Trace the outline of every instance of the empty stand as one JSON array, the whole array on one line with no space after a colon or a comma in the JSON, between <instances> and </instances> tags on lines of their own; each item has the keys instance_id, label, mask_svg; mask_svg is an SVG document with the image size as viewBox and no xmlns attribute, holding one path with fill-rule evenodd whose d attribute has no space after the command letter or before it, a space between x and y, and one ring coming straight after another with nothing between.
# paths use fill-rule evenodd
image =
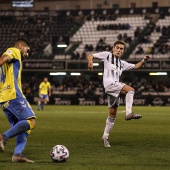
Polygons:
<instances>
[{"instance_id":1,"label":"empty stand","mask_svg":"<svg viewBox=\"0 0 170 170\"><path fill-rule=\"evenodd\" d=\"M152 58L163 59L169 59L170 57L170 21L170 16L167 16L163 19L158 19L158 20L155 25L156 25L153 32L150 34L148 38L152 41L148 43L142 43L142 42L138 44L138 45L132 53L129 58L143 58L143 55L144 54L149 54L151 54ZM135 54L137 51L138 50L139 46L143 48L143 54ZM151 51L149 50L151 47Z\"/></svg>"},{"instance_id":2,"label":"empty stand","mask_svg":"<svg viewBox=\"0 0 170 170\"><path fill-rule=\"evenodd\" d=\"M13 46L14 41L19 37L25 37L30 40L31 48L31 58L38 59L47 59L55 57L52 55L45 56L43 51L45 47L49 44L51 44L51 40L53 36L68 36L72 30L73 29L77 26L75 22L71 22L73 21L67 19L67 22L61 21L61 22L57 20L49 21L48 18L26 18L19 18L21 17L11 18L11 17L4 20L1 17L0 22L0 53L4 52L8 47Z\"/></svg>"},{"instance_id":3,"label":"empty stand","mask_svg":"<svg viewBox=\"0 0 170 170\"><path fill-rule=\"evenodd\" d=\"M92 44L95 50L95 48L100 39L105 39L105 43L110 45L112 46L114 42L114 41L118 40L118 35L121 34L123 34L122 35L126 33L129 38L130 36L132 40L134 40L134 36L135 30L139 27L142 29L146 26L149 21L150 20L147 20L142 17L120 17L115 20L95 21L86 21L84 24L76 33L71 39L72 42L80 41L81 43L77 49L75 50L81 53L83 51L86 44ZM99 26L103 26L101 25L108 26L112 25L116 25L119 27L111 27L110 29L106 29L98 30ZM121 29L121 25L123 25L125 24L130 26L125 29ZM119 26L120 24L120 28Z\"/></svg>"}]
</instances>

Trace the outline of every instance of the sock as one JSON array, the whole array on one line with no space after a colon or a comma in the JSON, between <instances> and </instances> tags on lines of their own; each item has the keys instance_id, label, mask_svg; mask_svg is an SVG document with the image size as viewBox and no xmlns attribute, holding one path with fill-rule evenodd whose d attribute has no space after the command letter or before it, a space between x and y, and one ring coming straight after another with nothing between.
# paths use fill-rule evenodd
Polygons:
<instances>
[{"instance_id":1,"label":"sock","mask_svg":"<svg viewBox=\"0 0 170 170\"><path fill-rule=\"evenodd\" d=\"M110 133L112 129L114 124L115 118L113 118L109 116L108 116L106 120L106 125L104 131L103 138L109 139L108 138Z\"/></svg>"},{"instance_id":2,"label":"sock","mask_svg":"<svg viewBox=\"0 0 170 170\"><path fill-rule=\"evenodd\" d=\"M37 109L40 110L40 106L41 102L39 100L38 103Z\"/></svg>"},{"instance_id":3,"label":"sock","mask_svg":"<svg viewBox=\"0 0 170 170\"><path fill-rule=\"evenodd\" d=\"M128 91L126 95L125 102L126 100L126 115L133 113L132 112L132 107L133 103L134 93L133 91Z\"/></svg>"},{"instance_id":4,"label":"sock","mask_svg":"<svg viewBox=\"0 0 170 170\"><path fill-rule=\"evenodd\" d=\"M43 100L41 103L42 108L45 104L45 102Z\"/></svg>"},{"instance_id":5,"label":"sock","mask_svg":"<svg viewBox=\"0 0 170 170\"><path fill-rule=\"evenodd\" d=\"M24 132L16 136L16 144L14 152L14 154L22 154L25 147L27 143L27 139L29 135L28 134L27 132Z\"/></svg>"},{"instance_id":6,"label":"sock","mask_svg":"<svg viewBox=\"0 0 170 170\"><path fill-rule=\"evenodd\" d=\"M18 135L21 134L21 133L26 131L30 129L30 126L27 120L22 120L20 121L14 125L14 126L4 133L6 140L13 137Z\"/></svg>"}]
</instances>

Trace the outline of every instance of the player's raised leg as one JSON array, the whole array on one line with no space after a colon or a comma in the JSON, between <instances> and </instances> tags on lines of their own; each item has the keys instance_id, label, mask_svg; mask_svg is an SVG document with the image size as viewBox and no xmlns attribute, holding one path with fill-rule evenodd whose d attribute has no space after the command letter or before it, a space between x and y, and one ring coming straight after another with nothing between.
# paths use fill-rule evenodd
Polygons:
<instances>
[{"instance_id":1,"label":"player's raised leg","mask_svg":"<svg viewBox=\"0 0 170 170\"><path fill-rule=\"evenodd\" d=\"M125 94L126 94L125 100L126 104L125 102L126 106L126 115L125 120L138 119L139 119L143 116L139 114L134 114L132 111L133 100L134 98L134 93L135 93L133 88L127 85L125 85L122 90L121 92Z\"/></svg>"}]
</instances>

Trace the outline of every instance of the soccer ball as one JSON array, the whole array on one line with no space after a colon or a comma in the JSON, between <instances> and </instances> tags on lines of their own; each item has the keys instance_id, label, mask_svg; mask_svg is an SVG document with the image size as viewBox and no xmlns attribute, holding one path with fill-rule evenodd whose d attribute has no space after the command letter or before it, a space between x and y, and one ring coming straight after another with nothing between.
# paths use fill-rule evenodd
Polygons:
<instances>
[{"instance_id":1,"label":"soccer ball","mask_svg":"<svg viewBox=\"0 0 170 170\"><path fill-rule=\"evenodd\" d=\"M51 159L55 162L65 162L69 157L69 152L67 148L63 145L57 145L53 147L50 153Z\"/></svg>"}]
</instances>

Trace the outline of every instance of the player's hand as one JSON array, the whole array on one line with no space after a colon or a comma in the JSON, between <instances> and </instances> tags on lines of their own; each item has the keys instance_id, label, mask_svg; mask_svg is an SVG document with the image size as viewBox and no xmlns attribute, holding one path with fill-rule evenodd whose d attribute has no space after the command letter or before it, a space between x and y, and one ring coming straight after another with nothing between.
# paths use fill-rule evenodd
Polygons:
<instances>
[{"instance_id":1,"label":"player's hand","mask_svg":"<svg viewBox=\"0 0 170 170\"><path fill-rule=\"evenodd\" d=\"M151 57L149 56L145 56L144 59L146 61Z\"/></svg>"},{"instance_id":2,"label":"player's hand","mask_svg":"<svg viewBox=\"0 0 170 170\"><path fill-rule=\"evenodd\" d=\"M93 61L89 61L88 64L88 68L91 72L93 69Z\"/></svg>"}]
</instances>

